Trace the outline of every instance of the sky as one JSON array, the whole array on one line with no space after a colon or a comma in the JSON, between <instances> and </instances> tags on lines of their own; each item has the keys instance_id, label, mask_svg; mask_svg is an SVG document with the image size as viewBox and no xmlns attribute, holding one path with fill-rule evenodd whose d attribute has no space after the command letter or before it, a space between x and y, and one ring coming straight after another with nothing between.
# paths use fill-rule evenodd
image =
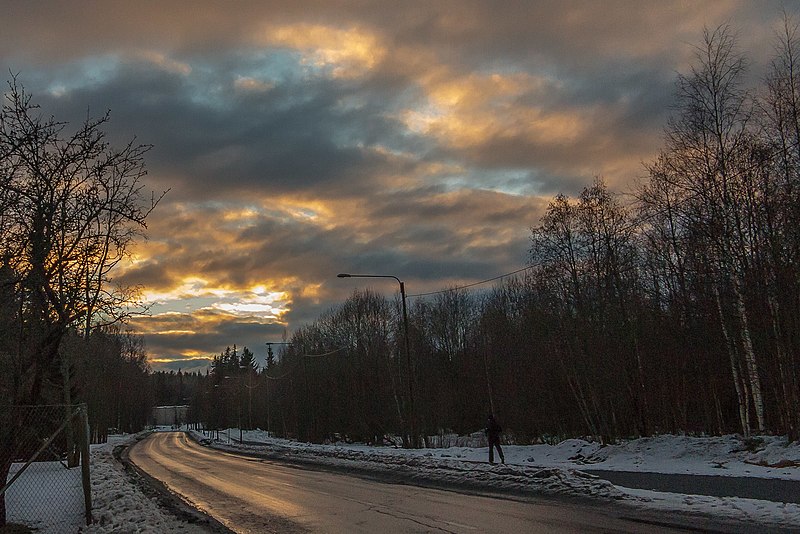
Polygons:
<instances>
[{"instance_id":1,"label":"sky","mask_svg":"<svg viewBox=\"0 0 800 534\"><path fill-rule=\"evenodd\" d=\"M784 12L800 15L800 3L789 1L456 1L147 1L57 2L0 0L0 68L9 78L12 72L47 113L74 125L110 110L109 138L120 146L131 139L154 146L147 155L147 188L169 192L148 220L147 241L139 243L115 279L125 285L140 285L151 314L131 320L130 328L144 335L153 369L205 369L210 358L230 345L247 346L263 361L267 342L279 342L358 290L368 288L390 297L399 291L394 279L337 279L339 272L392 275L404 281L409 296L474 283L525 267L531 231L556 193L576 196L599 175L614 191L627 192L662 146L664 127L673 105L676 76L689 70L704 27L731 26L748 57L753 81L764 74Z\"/></svg>"}]
</instances>

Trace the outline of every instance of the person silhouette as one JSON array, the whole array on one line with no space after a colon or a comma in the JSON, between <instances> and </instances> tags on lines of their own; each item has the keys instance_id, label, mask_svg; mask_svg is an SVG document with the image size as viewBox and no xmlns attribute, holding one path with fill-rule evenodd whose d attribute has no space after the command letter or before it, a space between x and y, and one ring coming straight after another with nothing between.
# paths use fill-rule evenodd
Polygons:
<instances>
[{"instance_id":1,"label":"person silhouette","mask_svg":"<svg viewBox=\"0 0 800 534\"><path fill-rule=\"evenodd\" d=\"M496 447L501 463L504 463L504 455L500 443L500 434L503 430L492 413L489 413L487 420L487 425L485 429L485 434L486 434L489 446L489 462L493 464L494 462L494 450Z\"/></svg>"}]
</instances>

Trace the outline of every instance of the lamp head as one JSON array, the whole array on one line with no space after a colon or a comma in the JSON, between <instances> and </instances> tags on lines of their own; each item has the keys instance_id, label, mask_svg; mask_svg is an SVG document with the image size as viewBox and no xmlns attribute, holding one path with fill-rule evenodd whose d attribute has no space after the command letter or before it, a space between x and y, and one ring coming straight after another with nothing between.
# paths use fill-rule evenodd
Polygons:
<instances>
[{"instance_id":1,"label":"lamp head","mask_svg":"<svg viewBox=\"0 0 800 534\"><path fill-rule=\"evenodd\" d=\"M341 273L336 275L338 276L336 277L341 278L347 278L351 277L351 275L347 273Z\"/></svg>"}]
</instances>

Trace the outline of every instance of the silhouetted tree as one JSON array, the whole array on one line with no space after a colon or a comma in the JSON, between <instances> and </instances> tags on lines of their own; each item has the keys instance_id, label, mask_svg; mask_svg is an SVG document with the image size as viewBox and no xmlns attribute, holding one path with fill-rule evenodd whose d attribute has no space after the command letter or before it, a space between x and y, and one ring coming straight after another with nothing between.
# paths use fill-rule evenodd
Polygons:
<instances>
[{"instance_id":1,"label":"silhouetted tree","mask_svg":"<svg viewBox=\"0 0 800 534\"><path fill-rule=\"evenodd\" d=\"M0 395L10 404L37 404L43 397L47 375L59 359L59 349L67 332L73 329L86 336L96 327L113 324L129 316L136 301L136 289L116 286L111 281L111 271L125 256L133 242L142 235L147 217L160 198L145 198L142 181L145 174L144 156L149 147L132 142L120 149L113 148L105 138L104 129L110 115L87 119L73 134L66 131L67 125L43 116L16 78L11 77L0 114L0 230L0 267L5 287L11 287L20 311L15 320L16 346L12 354L14 375ZM13 446L13 438L4 439L0 447L6 452ZM71 380L67 377L61 390L67 397ZM69 365L62 365L62 373L69 371Z\"/></svg>"}]
</instances>

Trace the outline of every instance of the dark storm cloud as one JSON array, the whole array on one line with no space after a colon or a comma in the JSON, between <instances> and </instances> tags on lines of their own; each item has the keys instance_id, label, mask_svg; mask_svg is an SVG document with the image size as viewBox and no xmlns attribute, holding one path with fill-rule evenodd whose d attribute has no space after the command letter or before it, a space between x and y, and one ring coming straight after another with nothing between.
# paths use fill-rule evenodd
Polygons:
<instances>
[{"instance_id":1,"label":"dark storm cloud","mask_svg":"<svg viewBox=\"0 0 800 534\"><path fill-rule=\"evenodd\" d=\"M153 175L175 188L173 195L187 198L232 192L230 186L236 183L242 192L266 187L284 190L318 187L334 195L343 181L368 193L376 186L375 173L397 163L355 146L360 141L367 146L377 140L396 145L404 140L396 125L377 105L392 105L396 95L415 85L419 70L431 65L406 65L400 74L390 75L395 66L383 64L371 78L354 86L323 78L285 79L266 92L234 94L233 84L236 68L254 62L245 53L251 45L240 42L235 53L218 52L198 58L201 50L190 43L204 42L195 31L182 34L189 47L180 47L179 61L196 67L192 73L171 72L143 63L123 61L108 81L99 81L69 93L68 99L80 114L89 105L113 109L115 122L156 147L150 159ZM655 42L666 31L646 32L660 16L684 19L676 8L626 10L629 19L623 26L617 16L621 7L595 12L578 5L556 10L544 3L511 5L499 10L489 4L471 3L456 11L439 6L395 29L387 27L379 10L368 10L358 17L345 7L333 20L365 20L398 46L427 46L456 70L466 72L474 68L505 68L543 70L562 83L545 94L538 93L528 100L551 105L551 111L592 116L588 129L567 146L533 141L520 132L486 137L483 141L460 150L442 150L443 157L462 159L493 168L539 168L556 181L562 176L601 174L606 170L597 162L615 151L636 155L649 150L669 104L671 72L644 65L664 55L664 50L640 50L631 45L646 34ZM367 105L351 110L341 110L337 103L346 95L355 95ZM225 42L231 39L215 29L205 38ZM183 10L174 10L163 22L167 24ZM591 111L591 106L609 106L605 112ZM288 10L286 20L294 20L295 10ZM549 58L543 65L529 58ZM344 136L350 142L344 145L336 142ZM101 31L98 40L110 38ZM632 157L633 166L643 158ZM252 23L238 22L249 29Z\"/></svg>"},{"instance_id":2,"label":"dark storm cloud","mask_svg":"<svg viewBox=\"0 0 800 534\"><path fill-rule=\"evenodd\" d=\"M335 194L342 181L367 193L374 185L370 178L394 165L396 172L403 172L410 164L403 165L353 145L362 138L400 138L390 130L398 127L373 109L341 110L337 104L342 91L327 81L293 82L278 86L260 95L236 96L232 78L227 80L225 89L206 95L196 95L197 87L183 76L134 63L120 65L111 78L101 83L71 91L66 97L41 99L47 109L56 109L74 120L85 114L87 103L102 110L108 107L113 111L111 128L120 128L155 146L148 158L151 174L161 186L176 188L171 199L187 200L231 195L236 196L255 191L286 192L313 188Z\"/></svg>"}]
</instances>

